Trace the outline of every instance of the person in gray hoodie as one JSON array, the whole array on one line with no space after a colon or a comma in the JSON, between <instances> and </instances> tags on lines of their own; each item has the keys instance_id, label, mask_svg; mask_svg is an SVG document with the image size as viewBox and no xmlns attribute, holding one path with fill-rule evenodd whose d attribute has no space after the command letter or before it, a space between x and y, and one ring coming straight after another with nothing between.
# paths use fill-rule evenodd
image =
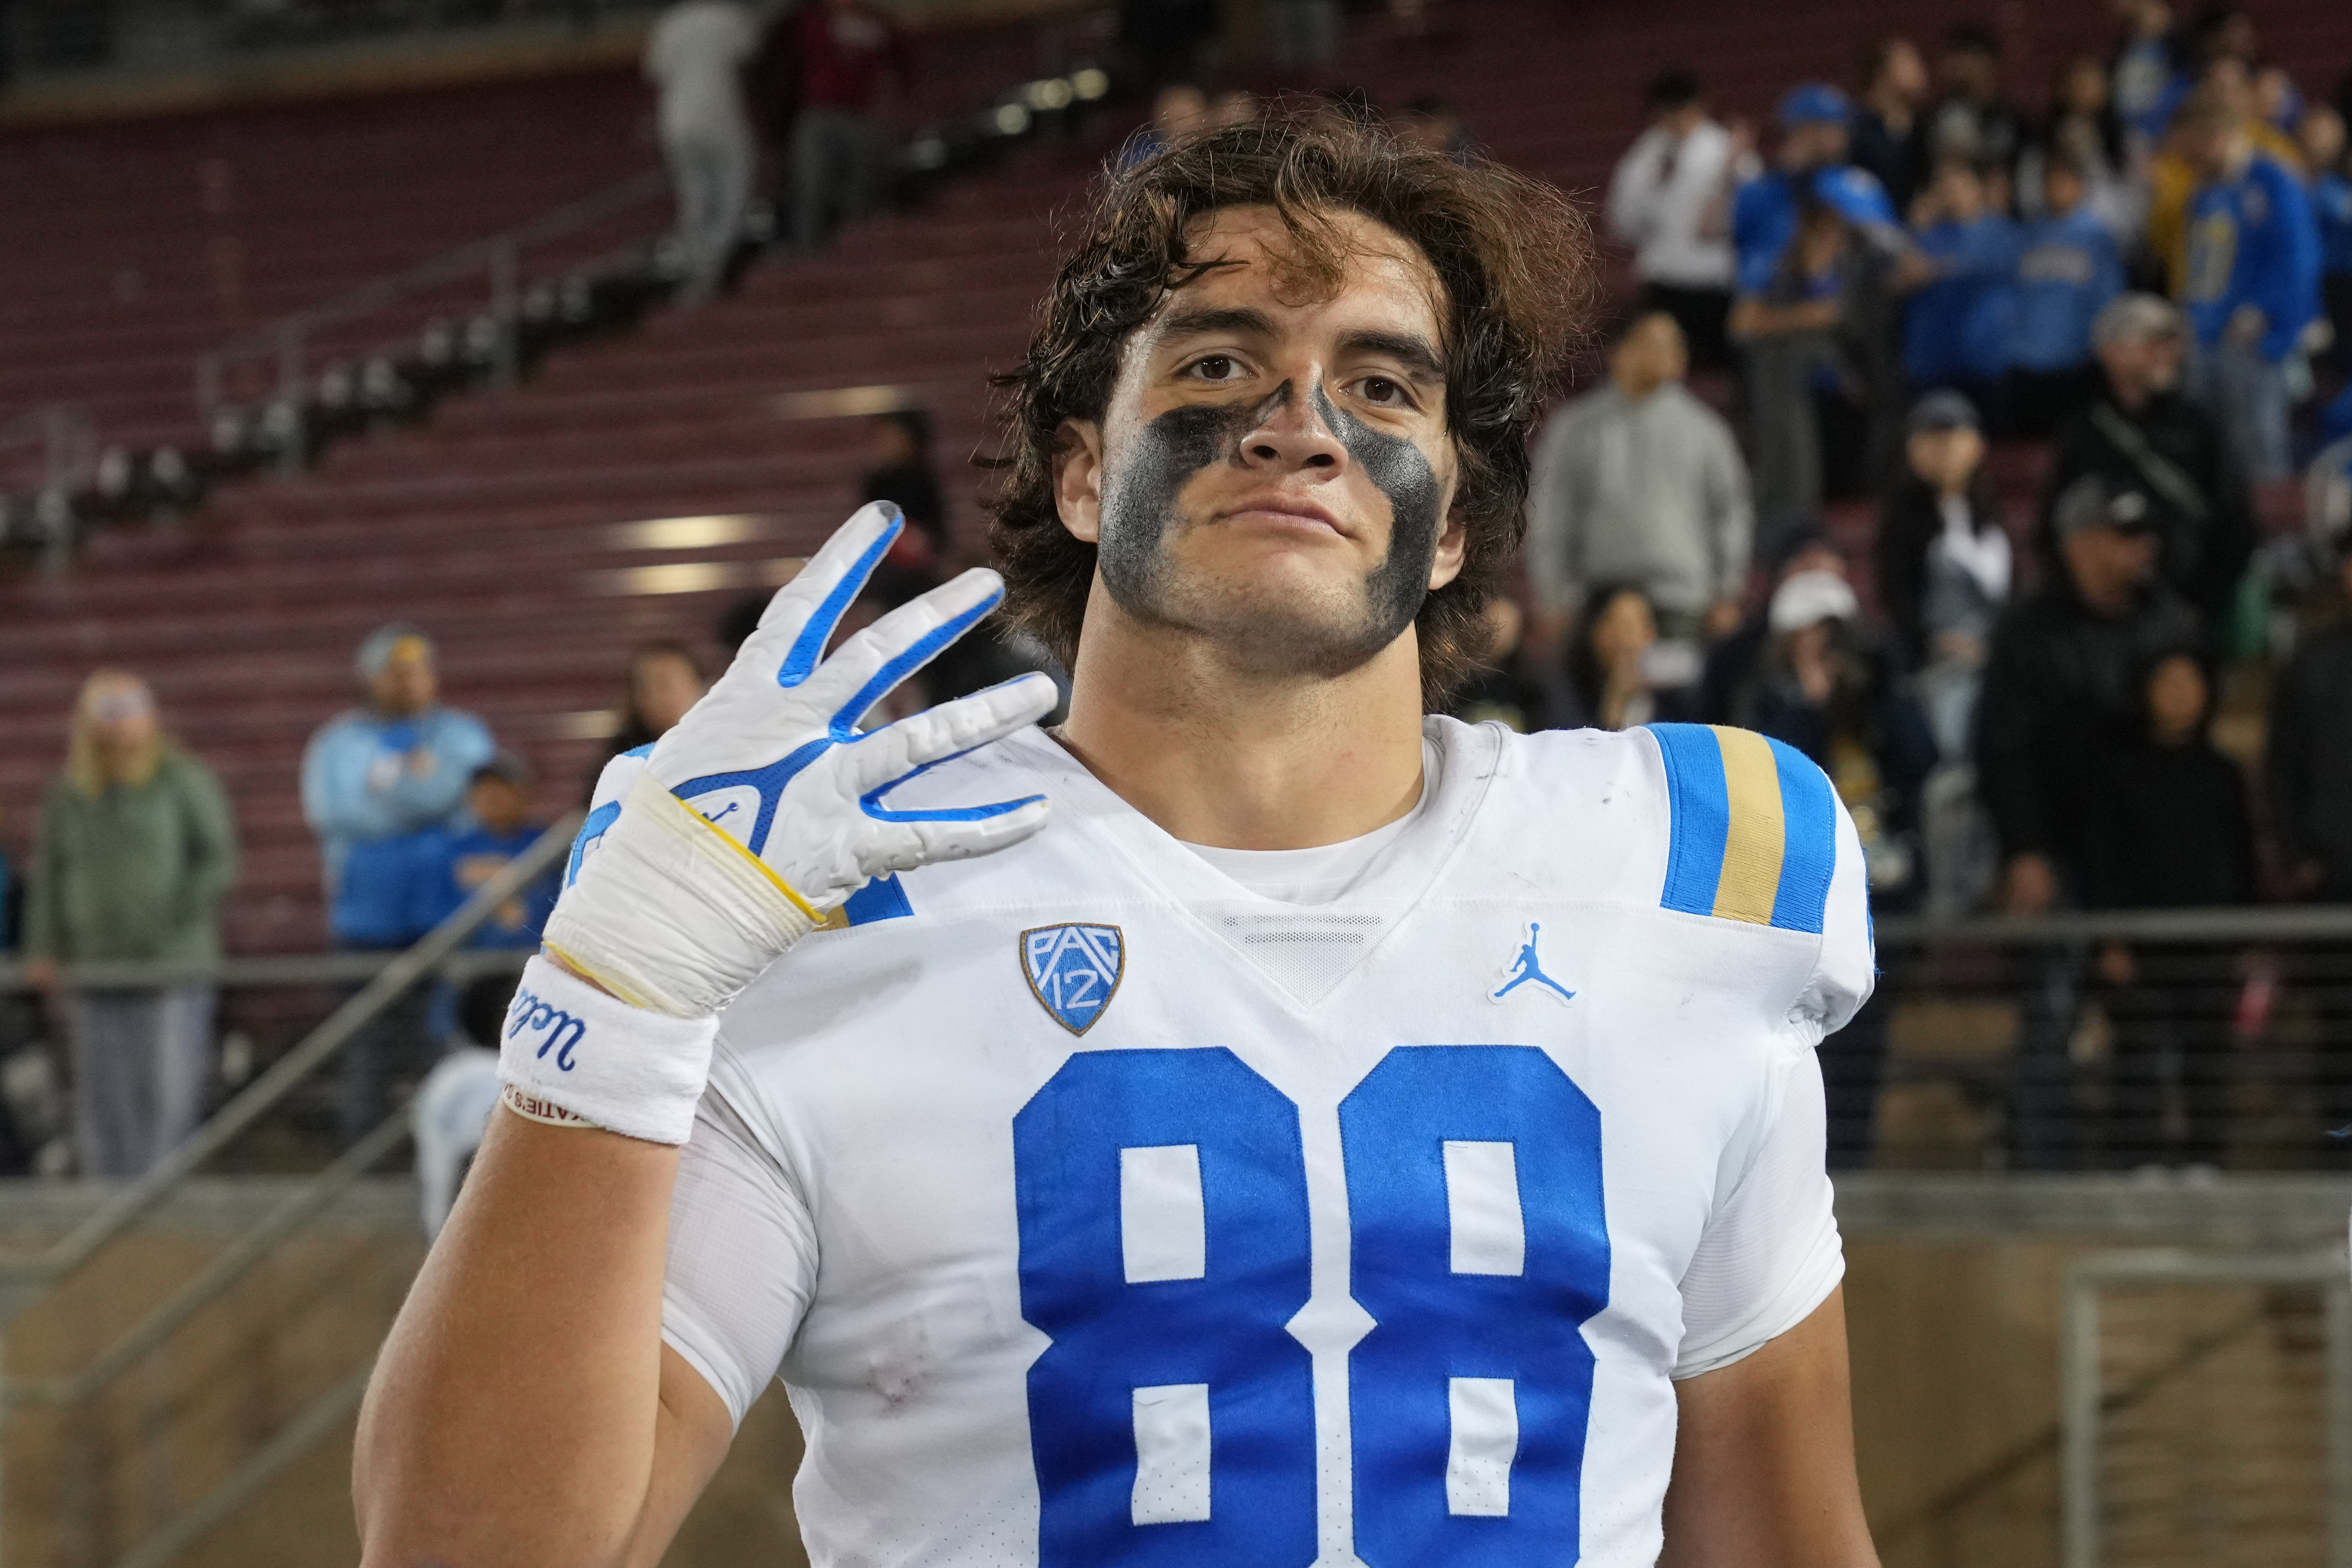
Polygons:
<instances>
[{"instance_id":1,"label":"person in gray hoodie","mask_svg":"<svg viewBox=\"0 0 2352 1568\"><path fill-rule=\"evenodd\" d=\"M1662 635L1686 639L1719 637L1735 626L1749 566L1753 522L1747 471L1730 426L1681 384L1687 362L1682 334L1672 315L1654 310L1622 321L1612 336L1608 383L1561 407L1543 428L1535 455L1526 558L1537 602L1536 643L1557 648L1584 595L1598 583L1638 586L1656 609Z\"/></svg>"}]
</instances>

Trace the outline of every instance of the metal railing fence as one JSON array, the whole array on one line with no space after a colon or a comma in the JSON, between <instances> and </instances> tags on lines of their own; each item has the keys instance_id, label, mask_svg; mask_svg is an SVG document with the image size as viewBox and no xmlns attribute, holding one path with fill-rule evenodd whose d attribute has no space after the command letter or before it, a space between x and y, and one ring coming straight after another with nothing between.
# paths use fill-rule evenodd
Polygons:
<instances>
[{"instance_id":1,"label":"metal railing fence","mask_svg":"<svg viewBox=\"0 0 2352 1568\"><path fill-rule=\"evenodd\" d=\"M0 1326L16 1320L89 1265L259 1120L415 984L452 971L493 972L517 964L514 954L460 953L460 945L503 904L560 865L583 817L574 811L476 889L462 906L406 951L393 956L340 955L329 960L244 960L215 965L88 965L68 972L66 984L159 984L190 977L277 974L305 984L373 974L304 1038L267 1068L155 1169L122 1188L64 1237L36 1253L0 1256ZM66 1375L0 1378L0 1459L12 1412L35 1405L71 1410L88 1405L248 1275L409 1137L405 1107L394 1111L157 1304L79 1370ZM117 1560L117 1568L151 1568L168 1560L331 1428L356 1403L368 1370L362 1365L315 1397L217 1485ZM6 983L26 984L20 968Z\"/></svg>"},{"instance_id":2,"label":"metal railing fence","mask_svg":"<svg viewBox=\"0 0 2352 1568\"><path fill-rule=\"evenodd\" d=\"M2072 1263L2062 1284L2060 1468L2063 1568L2124 1568L2138 1563L2193 1562L2216 1567L2300 1562L2352 1568L2352 1274L2344 1251L2220 1254L2148 1249L2095 1254ZM2133 1296L2174 1299L2135 1315L2123 1306Z\"/></svg>"},{"instance_id":3,"label":"metal railing fence","mask_svg":"<svg viewBox=\"0 0 2352 1568\"><path fill-rule=\"evenodd\" d=\"M1879 992L1863 1016L1822 1047L1833 1146L1848 1163L1898 1169L2136 1170L2149 1167L2285 1170L2352 1166L2352 906L2062 912L2036 919L1886 919L1878 923Z\"/></svg>"}]
</instances>

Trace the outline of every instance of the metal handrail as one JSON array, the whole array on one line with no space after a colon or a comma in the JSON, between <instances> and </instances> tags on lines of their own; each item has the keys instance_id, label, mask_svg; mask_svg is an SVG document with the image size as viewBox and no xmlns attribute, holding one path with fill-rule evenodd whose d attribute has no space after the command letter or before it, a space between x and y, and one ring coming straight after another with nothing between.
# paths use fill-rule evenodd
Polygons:
<instances>
[{"instance_id":1,"label":"metal handrail","mask_svg":"<svg viewBox=\"0 0 2352 1568\"><path fill-rule=\"evenodd\" d=\"M274 1106L396 998L442 963L497 908L547 871L565 855L584 815L574 810L473 891L465 903L409 949L389 961L375 977L258 1077L154 1169L116 1194L74 1230L43 1251L28 1256L0 1256L0 1321L15 1317L29 1307L42 1286L52 1286L77 1269Z\"/></svg>"},{"instance_id":2,"label":"metal handrail","mask_svg":"<svg viewBox=\"0 0 2352 1568\"><path fill-rule=\"evenodd\" d=\"M517 313L522 250L593 226L648 202L667 190L667 179L660 169L650 169L491 236L463 243L411 268L382 277L333 299L288 313L270 323L205 352L197 359L195 400L201 419L208 426L220 409L222 379L230 364L275 356L278 364L278 398L299 403L307 376L307 345L311 336L323 327L371 315L414 293L485 270L489 278L491 313L509 323Z\"/></svg>"}]
</instances>

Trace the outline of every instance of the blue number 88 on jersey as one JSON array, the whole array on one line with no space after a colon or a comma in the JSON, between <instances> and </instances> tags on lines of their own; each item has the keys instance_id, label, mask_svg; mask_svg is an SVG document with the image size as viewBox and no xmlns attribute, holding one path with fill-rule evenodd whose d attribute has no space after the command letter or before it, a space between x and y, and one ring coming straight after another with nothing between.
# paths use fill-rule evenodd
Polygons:
<instances>
[{"instance_id":1,"label":"blue number 88 on jersey","mask_svg":"<svg viewBox=\"0 0 2352 1568\"><path fill-rule=\"evenodd\" d=\"M1313 1357L1289 1327L1311 1296L1311 1241L1303 1139L1297 1105L1226 1049L1102 1051L1074 1056L1014 1121L1023 1316L1054 1341L1029 1373L1029 1415L1040 1498L1040 1568L1176 1564L1306 1565L1318 1554ZM1597 1108L1546 1056L1529 1047L1408 1047L1391 1051L1339 1108L1351 1237L1349 1293L1372 1323L1348 1356L1355 1552L1373 1568L1572 1563L1579 1552L1579 1490L1594 1367L1579 1327L1607 1302L1609 1270Z\"/></svg>"}]
</instances>

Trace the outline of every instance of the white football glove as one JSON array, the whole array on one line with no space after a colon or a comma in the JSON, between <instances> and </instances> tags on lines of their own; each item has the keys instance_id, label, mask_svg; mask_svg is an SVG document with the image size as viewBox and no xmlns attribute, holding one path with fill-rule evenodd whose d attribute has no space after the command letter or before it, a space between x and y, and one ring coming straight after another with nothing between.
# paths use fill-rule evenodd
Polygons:
<instances>
[{"instance_id":1,"label":"white football glove","mask_svg":"<svg viewBox=\"0 0 2352 1568\"><path fill-rule=\"evenodd\" d=\"M1041 719L1057 701L1053 680L1033 673L862 734L857 723L888 692L986 616L1003 597L1002 581L989 570L972 570L887 615L824 657L842 617L903 526L896 508L878 502L858 511L773 599L728 670L648 754L621 756L609 764L544 935L547 950L612 994L607 997L539 957L527 969L502 1044L502 1077L525 1103L660 1142L682 1142L706 1077L715 1015L774 960L874 877L1004 848L1037 832L1049 811L1044 796L959 807L898 811L883 798L899 783Z\"/></svg>"}]
</instances>

